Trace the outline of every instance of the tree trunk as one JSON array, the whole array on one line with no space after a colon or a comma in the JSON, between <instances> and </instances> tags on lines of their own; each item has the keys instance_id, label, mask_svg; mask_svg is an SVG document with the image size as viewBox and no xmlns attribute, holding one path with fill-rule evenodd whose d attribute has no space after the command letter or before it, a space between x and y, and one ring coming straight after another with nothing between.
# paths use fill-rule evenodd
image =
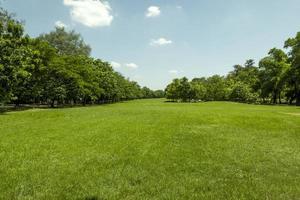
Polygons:
<instances>
[{"instance_id":1,"label":"tree trunk","mask_svg":"<svg viewBox=\"0 0 300 200\"><path fill-rule=\"evenodd\" d=\"M296 86L298 86L296 81L294 84L295 92L296 106L300 106L300 91L298 87Z\"/></svg>"},{"instance_id":2,"label":"tree trunk","mask_svg":"<svg viewBox=\"0 0 300 200\"><path fill-rule=\"evenodd\" d=\"M15 108L21 107L20 106L20 101L18 100L16 100L15 104Z\"/></svg>"},{"instance_id":3,"label":"tree trunk","mask_svg":"<svg viewBox=\"0 0 300 200\"><path fill-rule=\"evenodd\" d=\"M279 92L278 96L279 100L279 104L282 104L281 97L281 92Z\"/></svg>"},{"instance_id":4,"label":"tree trunk","mask_svg":"<svg viewBox=\"0 0 300 200\"><path fill-rule=\"evenodd\" d=\"M300 92L299 90L296 94L296 106L300 106Z\"/></svg>"},{"instance_id":5,"label":"tree trunk","mask_svg":"<svg viewBox=\"0 0 300 200\"><path fill-rule=\"evenodd\" d=\"M277 92L274 92L273 95L273 102L272 100L273 104L275 104L277 103Z\"/></svg>"},{"instance_id":6,"label":"tree trunk","mask_svg":"<svg viewBox=\"0 0 300 200\"><path fill-rule=\"evenodd\" d=\"M55 100L52 100L51 103L51 108L54 108Z\"/></svg>"}]
</instances>

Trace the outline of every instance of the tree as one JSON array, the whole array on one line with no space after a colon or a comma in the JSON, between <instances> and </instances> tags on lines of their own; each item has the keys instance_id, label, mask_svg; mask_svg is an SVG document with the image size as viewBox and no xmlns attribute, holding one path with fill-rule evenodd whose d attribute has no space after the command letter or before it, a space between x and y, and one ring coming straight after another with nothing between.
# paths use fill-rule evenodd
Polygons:
<instances>
[{"instance_id":1,"label":"tree","mask_svg":"<svg viewBox=\"0 0 300 200\"><path fill-rule=\"evenodd\" d=\"M142 88L143 98L154 98L155 96L154 91L153 91L147 87L144 87Z\"/></svg>"},{"instance_id":2,"label":"tree","mask_svg":"<svg viewBox=\"0 0 300 200\"><path fill-rule=\"evenodd\" d=\"M153 90L154 96L154 98L161 98L165 97L165 92L162 90L155 90L154 92Z\"/></svg>"},{"instance_id":3,"label":"tree","mask_svg":"<svg viewBox=\"0 0 300 200\"><path fill-rule=\"evenodd\" d=\"M258 95L252 91L252 89L246 84L242 82L235 82L232 89L230 94L229 97L230 100L240 102L245 102L254 103L257 101Z\"/></svg>"},{"instance_id":4,"label":"tree","mask_svg":"<svg viewBox=\"0 0 300 200\"><path fill-rule=\"evenodd\" d=\"M252 59L248 59L247 61L246 59L245 66L244 64L245 68L250 68L254 67L255 63L256 62Z\"/></svg>"},{"instance_id":5,"label":"tree","mask_svg":"<svg viewBox=\"0 0 300 200\"><path fill-rule=\"evenodd\" d=\"M291 64L291 68L289 74L291 75L289 79L289 82L292 88L294 94L292 98L292 99L296 99L296 105L299 106L300 106L300 32L298 32L295 38L289 38L285 43L285 48L289 48L290 50L288 56L289 54L289 60Z\"/></svg>"},{"instance_id":6,"label":"tree","mask_svg":"<svg viewBox=\"0 0 300 200\"><path fill-rule=\"evenodd\" d=\"M224 78L218 75L214 75L214 76L207 78L206 84L207 96L206 95L207 100L212 101L221 101L226 99L226 87Z\"/></svg>"},{"instance_id":7,"label":"tree","mask_svg":"<svg viewBox=\"0 0 300 200\"><path fill-rule=\"evenodd\" d=\"M248 86L254 90L258 90L258 81L259 83L258 77L259 73L258 72L258 68L254 66L255 64L254 60L250 59L245 62L244 66L240 65L236 65L234 66L234 70L230 72L229 73L226 78L227 80L229 79L233 81L234 82L241 82L245 84L250 85Z\"/></svg>"},{"instance_id":8,"label":"tree","mask_svg":"<svg viewBox=\"0 0 300 200\"><path fill-rule=\"evenodd\" d=\"M266 57L261 60L259 64L260 74L260 81L262 92L262 97L268 97L270 94L272 97L272 103L277 103L277 99L281 104L281 94L286 82L287 75L290 65L287 63L288 57L282 50L274 48L269 51L269 56Z\"/></svg>"},{"instance_id":9,"label":"tree","mask_svg":"<svg viewBox=\"0 0 300 200\"><path fill-rule=\"evenodd\" d=\"M170 100L176 101L180 99L180 94L179 89L180 85L180 81L179 79L175 79L166 87L165 91L167 100L168 99L172 99Z\"/></svg>"},{"instance_id":10,"label":"tree","mask_svg":"<svg viewBox=\"0 0 300 200\"><path fill-rule=\"evenodd\" d=\"M55 30L47 34L43 34L39 36L39 38L45 41L46 41L52 46L57 49L59 55L82 55L89 56L91 51L91 50L90 46L85 43L80 34L76 33L74 30L70 31L66 31L65 28L56 27Z\"/></svg>"},{"instance_id":11,"label":"tree","mask_svg":"<svg viewBox=\"0 0 300 200\"><path fill-rule=\"evenodd\" d=\"M141 89L138 83L127 79L117 72L115 72L110 64L99 59L95 59L89 56L91 49L83 40L79 33L72 31L67 31L63 28L56 27L55 31L42 35L38 38L34 38L24 35L23 25L4 10L0 9L0 103L4 102L15 103L16 105L24 103L32 103L47 104L53 107L57 104L69 104L73 105L75 103L88 104L112 102L141 98L147 98L160 97L164 95L162 91L153 91L148 88Z\"/></svg>"},{"instance_id":12,"label":"tree","mask_svg":"<svg viewBox=\"0 0 300 200\"><path fill-rule=\"evenodd\" d=\"M197 100L206 100L207 90L205 86L206 79L204 78L196 78L191 81L191 93L192 99Z\"/></svg>"},{"instance_id":13,"label":"tree","mask_svg":"<svg viewBox=\"0 0 300 200\"><path fill-rule=\"evenodd\" d=\"M184 77L179 80L180 83L179 84L178 91L180 99L184 102L190 101L191 99L191 95L192 89L191 84L190 84L188 79L185 77Z\"/></svg>"},{"instance_id":14,"label":"tree","mask_svg":"<svg viewBox=\"0 0 300 200\"><path fill-rule=\"evenodd\" d=\"M24 36L24 29L22 23L16 20L6 11L0 8L0 102L5 102L9 101L14 98L13 90L18 84L19 78L27 79L29 75L26 71L26 67L28 67L28 63L27 56L23 56L30 54L27 46L29 38Z\"/></svg>"}]
</instances>

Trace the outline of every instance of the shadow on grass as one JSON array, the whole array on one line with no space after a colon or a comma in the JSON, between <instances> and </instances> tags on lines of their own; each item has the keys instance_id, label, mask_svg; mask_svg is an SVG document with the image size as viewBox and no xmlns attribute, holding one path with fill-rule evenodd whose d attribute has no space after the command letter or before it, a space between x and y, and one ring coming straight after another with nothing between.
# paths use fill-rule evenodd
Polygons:
<instances>
[{"instance_id":1,"label":"shadow on grass","mask_svg":"<svg viewBox=\"0 0 300 200\"><path fill-rule=\"evenodd\" d=\"M283 103L279 104L278 102L278 104L268 103L252 103L246 102L230 101L177 101L169 100L165 100L164 103L175 103L173 104L179 103L177 104L184 103L202 103L215 102L236 103L252 105L256 105L271 106L277 106L288 107L286 106L291 107L295 107L296 109L300 109L300 106L297 106L294 102L293 104Z\"/></svg>"},{"instance_id":2,"label":"shadow on grass","mask_svg":"<svg viewBox=\"0 0 300 200\"><path fill-rule=\"evenodd\" d=\"M9 112L23 111L28 110L33 108L31 107L23 107L7 106L1 106L0 109L0 115L3 115Z\"/></svg>"},{"instance_id":3,"label":"shadow on grass","mask_svg":"<svg viewBox=\"0 0 300 200\"><path fill-rule=\"evenodd\" d=\"M87 197L86 197L82 200L103 200L105 199L95 196L89 196Z\"/></svg>"},{"instance_id":4,"label":"shadow on grass","mask_svg":"<svg viewBox=\"0 0 300 200\"><path fill-rule=\"evenodd\" d=\"M95 104L88 104L84 105L80 104L70 105L56 105L53 107L52 107L49 105L39 105L29 104L16 106L14 105L10 105L0 106L0 115L3 115L7 113L12 112L24 111L32 109L47 109L51 110L60 109L81 108L85 108L101 106L106 106L117 103L123 103L127 101L121 101L119 102L110 102Z\"/></svg>"},{"instance_id":5,"label":"shadow on grass","mask_svg":"<svg viewBox=\"0 0 300 200\"><path fill-rule=\"evenodd\" d=\"M164 103L199 103L210 102L208 101L179 101L165 100Z\"/></svg>"},{"instance_id":6,"label":"shadow on grass","mask_svg":"<svg viewBox=\"0 0 300 200\"><path fill-rule=\"evenodd\" d=\"M179 103L177 101L165 100L164 103Z\"/></svg>"}]
</instances>

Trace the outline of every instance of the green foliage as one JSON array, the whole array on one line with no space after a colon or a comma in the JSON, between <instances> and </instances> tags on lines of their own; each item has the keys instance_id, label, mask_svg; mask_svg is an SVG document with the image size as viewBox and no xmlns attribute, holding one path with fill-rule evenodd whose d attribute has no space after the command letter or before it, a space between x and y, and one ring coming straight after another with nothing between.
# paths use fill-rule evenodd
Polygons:
<instances>
[{"instance_id":1,"label":"green foliage","mask_svg":"<svg viewBox=\"0 0 300 200\"><path fill-rule=\"evenodd\" d=\"M28 47L27 49L28 38L23 36L23 32L24 32L22 24L18 21L13 19L6 11L0 9L0 71L0 102L5 102L10 101L10 99L14 97L13 91L16 87L20 79L25 79L30 75L26 72L26 68L28 68L28 57L30 53Z\"/></svg>"},{"instance_id":2,"label":"green foliage","mask_svg":"<svg viewBox=\"0 0 300 200\"><path fill-rule=\"evenodd\" d=\"M244 65L235 65L233 70L226 76L215 75L207 78L196 78L191 81L184 77L180 79L175 79L166 87L165 91L153 91L146 87L142 88L135 82L127 79L120 74L114 71L110 64L99 59L90 58L91 48L85 43L80 34L57 27L54 31L44 34L37 38L31 38L25 35L23 25L6 11L0 8L0 102L20 104L47 104L53 106L57 104L89 104L111 102L141 98L159 98L164 96L173 101L222 101L227 100L254 103L295 103L300 106L300 32L293 38L288 39L284 45L289 51L288 55L282 50L274 48L270 50L268 56L260 60L259 67L255 66L254 60L250 59L246 61Z\"/></svg>"},{"instance_id":3,"label":"green foliage","mask_svg":"<svg viewBox=\"0 0 300 200\"><path fill-rule=\"evenodd\" d=\"M274 48L270 50L268 56L260 60L259 67L256 67L254 60L250 59L245 62L244 66L240 65L235 65L233 70L225 77L216 75L206 78L195 78L189 83L186 78L180 79L175 79L165 89L167 98L176 101L224 101L228 100L232 101L252 103L283 103L281 102L292 104L296 99L296 105L300 105L300 31L295 38L291 38L286 41L285 47L290 49L288 56L283 50Z\"/></svg>"},{"instance_id":4,"label":"green foliage","mask_svg":"<svg viewBox=\"0 0 300 200\"><path fill-rule=\"evenodd\" d=\"M89 56L91 51L91 49L89 45L85 44L85 43L80 34L79 34L74 31L67 31L63 28L56 27L55 30L47 34L44 34L40 35L39 39L47 41L50 45L57 49L58 54L61 55L82 55Z\"/></svg>"},{"instance_id":5,"label":"green foliage","mask_svg":"<svg viewBox=\"0 0 300 200\"><path fill-rule=\"evenodd\" d=\"M251 59L249 60L247 60L244 66L239 65L235 65L234 68L234 70L227 75L227 81L240 82L241 82L250 86L253 90L257 90L259 82L259 71L257 67L253 65L255 64L253 60Z\"/></svg>"},{"instance_id":6,"label":"green foliage","mask_svg":"<svg viewBox=\"0 0 300 200\"><path fill-rule=\"evenodd\" d=\"M181 79L174 79L172 83L167 86L165 91L166 93L166 98L170 99L174 101L179 101L179 100L184 102L189 101L215 101L224 100L226 96L225 79L220 76L216 75L207 79L203 78L197 79L193 79L193 80L189 82L187 78L185 77Z\"/></svg>"},{"instance_id":7,"label":"green foliage","mask_svg":"<svg viewBox=\"0 0 300 200\"><path fill-rule=\"evenodd\" d=\"M163 98L165 94L164 95L164 91L160 90L156 90L154 91L146 87L143 87L142 90L142 94L143 98Z\"/></svg>"},{"instance_id":8,"label":"green foliage","mask_svg":"<svg viewBox=\"0 0 300 200\"><path fill-rule=\"evenodd\" d=\"M181 99L181 100L185 102L190 100L191 99L191 95L192 89L191 85L186 77L182 77L184 78L180 79L179 83L178 92Z\"/></svg>"},{"instance_id":9,"label":"green foliage","mask_svg":"<svg viewBox=\"0 0 300 200\"><path fill-rule=\"evenodd\" d=\"M37 38L30 38L23 34L23 25L4 10L0 10L0 102L15 103L16 105L23 104L47 104L53 107L57 104L88 104L114 102L124 100L129 100L139 98L159 98L164 96L164 93L160 91L155 92L149 89L143 89L136 83L125 78L120 74L114 71L110 64L99 59L89 57L91 49L83 40L79 33L72 31L67 31L63 28L56 27L56 30L48 34L44 34Z\"/></svg>"},{"instance_id":10,"label":"green foliage","mask_svg":"<svg viewBox=\"0 0 300 200\"><path fill-rule=\"evenodd\" d=\"M260 75L261 93L262 97L265 98L269 97L271 95L272 99L272 103L277 103L277 99L281 100L281 94L284 87L286 83L287 75L288 70L289 72L290 65L287 63L288 57L282 50L274 48L269 51L269 56L262 59L259 64L260 71Z\"/></svg>"},{"instance_id":11,"label":"green foliage","mask_svg":"<svg viewBox=\"0 0 300 200\"><path fill-rule=\"evenodd\" d=\"M214 75L214 76L207 78L206 83L206 88L207 92L206 95L206 100L211 101L219 101L226 100L226 86L225 79L222 77L218 75Z\"/></svg>"},{"instance_id":12,"label":"green foliage","mask_svg":"<svg viewBox=\"0 0 300 200\"><path fill-rule=\"evenodd\" d=\"M200 101L206 100L207 88L206 90L205 83L205 79L193 79L191 82L191 99L198 100L202 100Z\"/></svg>"},{"instance_id":13,"label":"green foliage","mask_svg":"<svg viewBox=\"0 0 300 200\"><path fill-rule=\"evenodd\" d=\"M180 93L179 89L180 85L180 80L178 79L174 79L171 84L168 85L165 90L166 98L170 99L174 101L178 101L181 97L180 98Z\"/></svg>"},{"instance_id":14,"label":"green foliage","mask_svg":"<svg viewBox=\"0 0 300 200\"><path fill-rule=\"evenodd\" d=\"M289 61L291 64L291 68L288 74L289 74L289 78L288 82L289 82L291 88L290 90L291 94L289 95L291 99L291 101L295 99L296 99L296 103L299 107L300 105L300 32L298 32L295 38L289 38L285 43L285 48L289 48L290 49L289 56Z\"/></svg>"},{"instance_id":15,"label":"green foliage","mask_svg":"<svg viewBox=\"0 0 300 200\"><path fill-rule=\"evenodd\" d=\"M229 99L233 101L241 102L245 102L254 103L256 102L258 98L258 94L254 93L248 84L246 84L242 82L235 82L229 95Z\"/></svg>"}]
</instances>

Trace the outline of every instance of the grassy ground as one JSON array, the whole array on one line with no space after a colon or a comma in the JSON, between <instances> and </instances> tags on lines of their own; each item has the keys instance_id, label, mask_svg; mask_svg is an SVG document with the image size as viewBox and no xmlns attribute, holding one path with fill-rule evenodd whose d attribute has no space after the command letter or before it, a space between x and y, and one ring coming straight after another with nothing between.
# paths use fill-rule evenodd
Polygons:
<instances>
[{"instance_id":1,"label":"grassy ground","mask_svg":"<svg viewBox=\"0 0 300 200\"><path fill-rule=\"evenodd\" d=\"M162 100L141 100L110 105L83 108L43 110L36 109L19 112L8 113L0 115L0 199L300 199L300 109L295 107L279 106L262 106L217 102L191 104L175 103L166 103Z\"/></svg>"}]
</instances>

